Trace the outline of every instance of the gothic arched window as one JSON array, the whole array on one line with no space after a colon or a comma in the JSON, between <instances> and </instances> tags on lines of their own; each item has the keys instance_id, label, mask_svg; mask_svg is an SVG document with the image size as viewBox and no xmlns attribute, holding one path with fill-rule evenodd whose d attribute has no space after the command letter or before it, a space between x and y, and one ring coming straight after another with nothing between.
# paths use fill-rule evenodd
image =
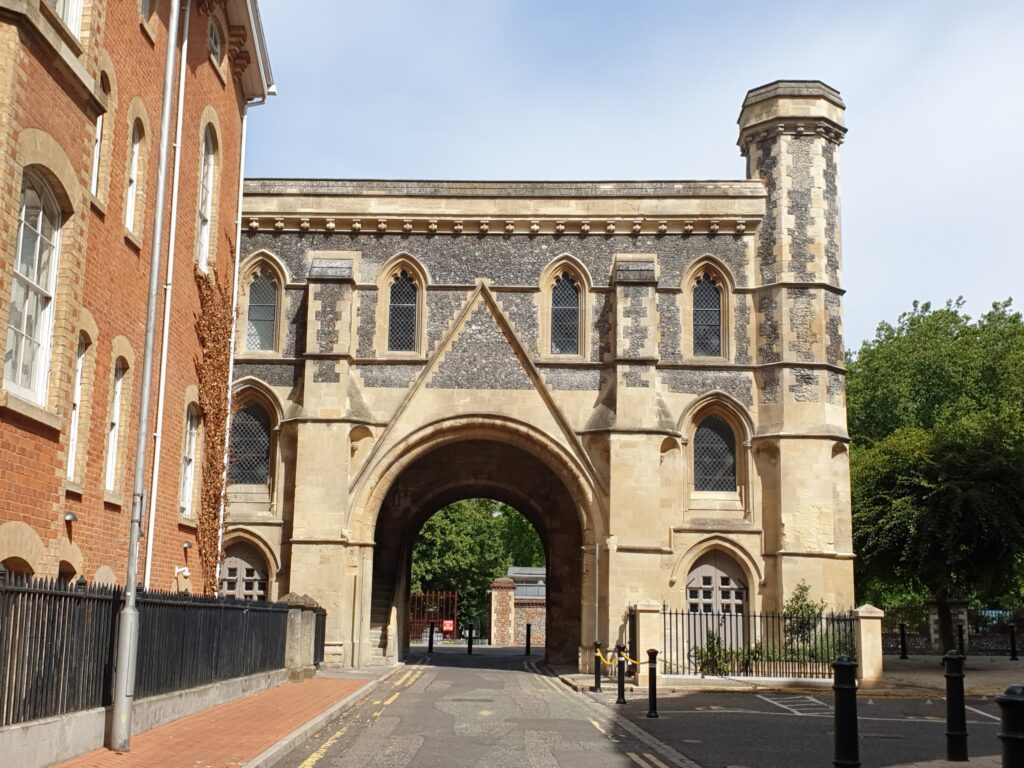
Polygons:
<instances>
[{"instance_id":1,"label":"gothic arched window","mask_svg":"<svg viewBox=\"0 0 1024 768\"><path fill-rule=\"evenodd\" d=\"M277 316L278 292L277 281L265 268L254 273L249 289L248 298L246 346L250 350L275 350Z\"/></svg>"},{"instance_id":2,"label":"gothic arched window","mask_svg":"<svg viewBox=\"0 0 1024 768\"><path fill-rule=\"evenodd\" d=\"M230 449L230 460L228 472L228 482L239 484L267 484L269 480L270 456L270 419L265 409L256 402L250 402L237 412L231 422Z\"/></svg>"},{"instance_id":3,"label":"gothic arched window","mask_svg":"<svg viewBox=\"0 0 1024 768\"><path fill-rule=\"evenodd\" d=\"M388 326L388 351L415 351L417 339L417 285L407 271L401 270L394 277L390 287Z\"/></svg>"},{"instance_id":4,"label":"gothic arched window","mask_svg":"<svg viewBox=\"0 0 1024 768\"><path fill-rule=\"evenodd\" d=\"M694 438L694 486L696 491L733 492L737 491L736 446L734 433L729 424L720 416L710 415L703 419L697 427Z\"/></svg>"},{"instance_id":5,"label":"gothic arched window","mask_svg":"<svg viewBox=\"0 0 1024 768\"><path fill-rule=\"evenodd\" d=\"M697 281L693 289L693 355L698 356L709 356L716 357L722 355L722 300L720 290L714 278L705 272Z\"/></svg>"},{"instance_id":6,"label":"gothic arched window","mask_svg":"<svg viewBox=\"0 0 1024 768\"><path fill-rule=\"evenodd\" d=\"M580 315L580 293L578 283L568 271L564 271L555 282L552 288L551 303L551 353L561 355L579 355Z\"/></svg>"}]
</instances>

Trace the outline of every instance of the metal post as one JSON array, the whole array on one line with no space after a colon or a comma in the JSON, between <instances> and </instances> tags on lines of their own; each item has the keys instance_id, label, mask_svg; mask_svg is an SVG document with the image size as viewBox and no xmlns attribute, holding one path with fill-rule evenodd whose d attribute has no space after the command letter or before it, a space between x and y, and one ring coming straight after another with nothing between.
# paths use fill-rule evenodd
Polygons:
<instances>
[{"instance_id":1,"label":"metal post","mask_svg":"<svg viewBox=\"0 0 1024 768\"><path fill-rule=\"evenodd\" d=\"M900 649L900 659L908 659L907 650L906 627L905 623L899 623Z\"/></svg>"},{"instance_id":2,"label":"metal post","mask_svg":"<svg viewBox=\"0 0 1024 768\"><path fill-rule=\"evenodd\" d=\"M625 657L625 646L619 643L616 647L617 659L617 695L616 704L626 704L625 691L625 668L626 664Z\"/></svg>"},{"instance_id":3,"label":"metal post","mask_svg":"<svg viewBox=\"0 0 1024 768\"><path fill-rule=\"evenodd\" d=\"M467 648L467 654L471 655L473 651L473 643L474 629L474 625L470 625L469 630Z\"/></svg>"},{"instance_id":4,"label":"metal post","mask_svg":"<svg viewBox=\"0 0 1024 768\"><path fill-rule=\"evenodd\" d=\"M429 624L429 629L428 646L427 653L433 653L434 647L434 642L435 622L431 621Z\"/></svg>"},{"instance_id":5,"label":"metal post","mask_svg":"<svg viewBox=\"0 0 1024 768\"><path fill-rule=\"evenodd\" d=\"M594 644L594 684L592 688L592 692L602 692L601 681L601 666L600 643L595 641Z\"/></svg>"},{"instance_id":6,"label":"metal post","mask_svg":"<svg viewBox=\"0 0 1024 768\"><path fill-rule=\"evenodd\" d=\"M964 626L963 624L957 624L958 642L958 651L961 656L966 656L965 649Z\"/></svg>"},{"instance_id":7,"label":"metal post","mask_svg":"<svg viewBox=\"0 0 1024 768\"><path fill-rule=\"evenodd\" d=\"M648 661L649 667L649 709L646 716L649 718L658 718L657 705L657 659L658 651L654 648L647 651L649 659Z\"/></svg>"},{"instance_id":8,"label":"metal post","mask_svg":"<svg viewBox=\"0 0 1024 768\"><path fill-rule=\"evenodd\" d=\"M968 762L967 732L964 687L964 656L955 651L949 651L943 658L945 669L946 688L947 742L947 760L957 762Z\"/></svg>"},{"instance_id":9,"label":"metal post","mask_svg":"<svg viewBox=\"0 0 1024 768\"><path fill-rule=\"evenodd\" d=\"M857 689L856 676L857 664L848 656L841 656L831 665L834 671L833 691L834 695L834 766L850 766L856 768L860 766L856 693Z\"/></svg>"},{"instance_id":10,"label":"metal post","mask_svg":"<svg viewBox=\"0 0 1024 768\"><path fill-rule=\"evenodd\" d=\"M1024 685L1012 685L1006 689L1005 693L996 699L1001 711L1001 729L998 736L1002 743L1002 766L1007 767L1024 765Z\"/></svg>"},{"instance_id":11,"label":"metal post","mask_svg":"<svg viewBox=\"0 0 1024 768\"><path fill-rule=\"evenodd\" d=\"M1015 661L1019 660L1017 652L1016 635L1016 625L1009 625L1010 659Z\"/></svg>"},{"instance_id":12,"label":"metal post","mask_svg":"<svg viewBox=\"0 0 1024 768\"><path fill-rule=\"evenodd\" d=\"M119 619L112 703L112 716L109 747L118 752L128 751L130 745L133 703L136 673L139 617L136 602L139 545L142 515L145 499L145 474L149 427L149 415L162 242L172 100L172 90L178 44L179 18L179 2L170 2L165 57L155 201L153 210L148 292L142 372L140 386L132 502L123 608Z\"/></svg>"},{"instance_id":13,"label":"metal post","mask_svg":"<svg viewBox=\"0 0 1024 768\"><path fill-rule=\"evenodd\" d=\"M530 656L531 654L531 624L527 622L526 626L525 645L525 655Z\"/></svg>"}]
</instances>

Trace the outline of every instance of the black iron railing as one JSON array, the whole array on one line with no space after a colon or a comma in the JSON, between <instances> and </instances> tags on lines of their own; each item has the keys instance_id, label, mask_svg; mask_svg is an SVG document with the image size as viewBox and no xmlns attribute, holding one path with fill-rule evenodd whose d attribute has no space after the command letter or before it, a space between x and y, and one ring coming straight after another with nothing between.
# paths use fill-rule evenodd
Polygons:
<instances>
[{"instance_id":1,"label":"black iron railing","mask_svg":"<svg viewBox=\"0 0 1024 768\"><path fill-rule=\"evenodd\" d=\"M0 583L0 726L101 706L108 702L120 592L112 587L84 587L45 579L31 580L8 576L5 583Z\"/></svg>"},{"instance_id":2,"label":"black iron railing","mask_svg":"<svg viewBox=\"0 0 1024 768\"><path fill-rule=\"evenodd\" d=\"M197 597L185 594L147 592L139 596L139 653L135 694L139 698L190 688L232 678L284 668L288 606L258 601Z\"/></svg>"},{"instance_id":3,"label":"black iron railing","mask_svg":"<svg viewBox=\"0 0 1024 768\"><path fill-rule=\"evenodd\" d=\"M761 614L672 611L665 606L663 610L664 651L661 657L663 674L784 678L829 678L832 674L830 663L842 655L855 656L855 621L852 614L818 613L767 613Z\"/></svg>"},{"instance_id":4,"label":"black iron railing","mask_svg":"<svg viewBox=\"0 0 1024 768\"><path fill-rule=\"evenodd\" d=\"M0 581L0 726L103 706L110 704L118 619L123 602L122 589L110 586L86 586L83 579L73 585L46 579L29 579L4 574ZM195 597L185 594L138 591L140 636L135 693L136 699L284 667L288 606L263 602Z\"/></svg>"},{"instance_id":5,"label":"black iron railing","mask_svg":"<svg viewBox=\"0 0 1024 768\"><path fill-rule=\"evenodd\" d=\"M323 663L325 654L326 628L326 621L327 615L325 609L321 608L315 610L314 645L314 655L313 659L314 665L318 666Z\"/></svg>"}]
</instances>

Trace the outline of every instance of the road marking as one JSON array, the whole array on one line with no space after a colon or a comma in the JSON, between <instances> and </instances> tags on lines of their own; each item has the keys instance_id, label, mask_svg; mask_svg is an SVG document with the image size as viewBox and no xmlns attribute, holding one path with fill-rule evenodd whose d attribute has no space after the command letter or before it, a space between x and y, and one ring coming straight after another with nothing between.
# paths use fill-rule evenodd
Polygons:
<instances>
[{"instance_id":1,"label":"road marking","mask_svg":"<svg viewBox=\"0 0 1024 768\"><path fill-rule=\"evenodd\" d=\"M349 726L346 724L334 734L304 761L300 764L299 768L312 768L323 758L327 751L347 730Z\"/></svg>"},{"instance_id":2,"label":"road marking","mask_svg":"<svg viewBox=\"0 0 1024 768\"><path fill-rule=\"evenodd\" d=\"M972 707L968 705L965 705L965 708L979 714L997 721L1001 721L1000 718L982 710Z\"/></svg>"},{"instance_id":3,"label":"road marking","mask_svg":"<svg viewBox=\"0 0 1024 768\"><path fill-rule=\"evenodd\" d=\"M804 716L820 716L832 714L832 708L827 704L810 696L789 696L772 698L757 693L757 698L774 705L795 715Z\"/></svg>"},{"instance_id":4,"label":"road marking","mask_svg":"<svg viewBox=\"0 0 1024 768\"><path fill-rule=\"evenodd\" d=\"M651 768L650 764L643 760L636 754L631 752L627 752L626 755L636 764L642 768Z\"/></svg>"},{"instance_id":5,"label":"road marking","mask_svg":"<svg viewBox=\"0 0 1024 768\"><path fill-rule=\"evenodd\" d=\"M409 670L404 674L394 683L394 687L398 687L402 685L402 684L409 676L413 674L413 670Z\"/></svg>"},{"instance_id":6,"label":"road marking","mask_svg":"<svg viewBox=\"0 0 1024 768\"><path fill-rule=\"evenodd\" d=\"M652 763L653 763L656 768L670 768L666 764L661 761L654 755L650 753L645 753L644 757Z\"/></svg>"},{"instance_id":7,"label":"road marking","mask_svg":"<svg viewBox=\"0 0 1024 768\"><path fill-rule=\"evenodd\" d=\"M605 730L596 720L590 719L589 721L593 726L596 729L601 733L607 736L607 732Z\"/></svg>"},{"instance_id":8,"label":"road marking","mask_svg":"<svg viewBox=\"0 0 1024 768\"><path fill-rule=\"evenodd\" d=\"M415 683L419 680L420 677L424 674L425 670L418 670L408 682L405 686L407 688L411 687Z\"/></svg>"},{"instance_id":9,"label":"road marking","mask_svg":"<svg viewBox=\"0 0 1024 768\"><path fill-rule=\"evenodd\" d=\"M399 696L401 692L399 691L393 694L387 699L383 703L383 705L380 710L372 714L372 718L379 718L383 712L385 708L396 700Z\"/></svg>"}]
</instances>

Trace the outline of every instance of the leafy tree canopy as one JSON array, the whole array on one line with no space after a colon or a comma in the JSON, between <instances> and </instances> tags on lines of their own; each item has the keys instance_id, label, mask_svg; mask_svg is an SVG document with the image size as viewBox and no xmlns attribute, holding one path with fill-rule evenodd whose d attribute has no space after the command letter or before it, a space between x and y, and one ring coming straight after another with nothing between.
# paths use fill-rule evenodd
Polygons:
<instances>
[{"instance_id":1,"label":"leafy tree canopy","mask_svg":"<svg viewBox=\"0 0 1024 768\"><path fill-rule=\"evenodd\" d=\"M848 390L855 547L858 553L858 577L864 591L880 594L924 593L940 600L940 611L948 598L978 596L991 600L1013 589L1024 549L1024 323L1009 301L994 304L992 310L974 322L963 311L962 299L938 309L918 302L893 325L881 323L874 338L849 359Z\"/></svg>"},{"instance_id":2,"label":"leafy tree canopy","mask_svg":"<svg viewBox=\"0 0 1024 768\"><path fill-rule=\"evenodd\" d=\"M421 529L413 551L411 587L413 591L457 591L459 602L458 619L461 625L474 624L479 627L488 615L487 591L492 580L505 575L510 566L545 566L544 549L537 532L526 518L508 505L486 499L468 499L448 505L433 515Z\"/></svg>"}]
</instances>

